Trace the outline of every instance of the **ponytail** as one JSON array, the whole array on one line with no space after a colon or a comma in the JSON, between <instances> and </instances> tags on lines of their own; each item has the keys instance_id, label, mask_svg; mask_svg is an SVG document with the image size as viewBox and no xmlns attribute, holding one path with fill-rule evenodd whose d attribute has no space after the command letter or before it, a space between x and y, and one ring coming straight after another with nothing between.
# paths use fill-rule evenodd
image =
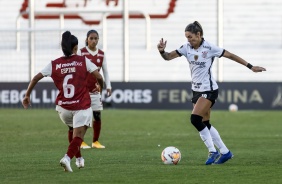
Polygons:
<instances>
[{"instance_id":1,"label":"ponytail","mask_svg":"<svg viewBox=\"0 0 282 184\"><path fill-rule=\"evenodd\" d=\"M203 31L202 27L198 21L194 21L194 22L189 24L185 29L185 32L188 31L192 33L197 34L199 31L200 33L200 35L203 36Z\"/></svg>"},{"instance_id":2,"label":"ponytail","mask_svg":"<svg viewBox=\"0 0 282 184\"><path fill-rule=\"evenodd\" d=\"M200 30L198 31L202 34L200 35L203 36L203 31L202 27L198 21L194 21L194 23L192 24L196 25L196 27Z\"/></svg>"},{"instance_id":3,"label":"ponytail","mask_svg":"<svg viewBox=\"0 0 282 184\"><path fill-rule=\"evenodd\" d=\"M70 31L67 31L62 34L62 39L61 44L62 50L65 56L68 57L72 55L73 53L73 48L78 45L78 40L73 34L72 36Z\"/></svg>"}]
</instances>

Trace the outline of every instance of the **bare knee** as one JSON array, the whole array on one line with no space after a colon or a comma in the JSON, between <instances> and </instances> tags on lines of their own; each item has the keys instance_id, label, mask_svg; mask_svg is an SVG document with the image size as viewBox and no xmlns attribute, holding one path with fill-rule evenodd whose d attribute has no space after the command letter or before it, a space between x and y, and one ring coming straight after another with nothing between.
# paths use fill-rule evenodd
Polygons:
<instances>
[{"instance_id":1,"label":"bare knee","mask_svg":"<svg viewBox=\"0 0 282 184\"><path fill-rule=\"evenodd\" d=\"M78 127L73 129L73 137L81 137L79 138L84 139L84 136L86 132L87 128L87 126L81 126L83 127Z\"/></svg>"}]
</instances>

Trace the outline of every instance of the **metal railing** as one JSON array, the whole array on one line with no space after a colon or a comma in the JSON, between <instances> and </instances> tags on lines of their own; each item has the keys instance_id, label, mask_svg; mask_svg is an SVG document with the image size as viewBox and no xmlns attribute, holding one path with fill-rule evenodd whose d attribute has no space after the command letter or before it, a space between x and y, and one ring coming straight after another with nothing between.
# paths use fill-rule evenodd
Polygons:
<instances>
[{"instance_id":1,"label":"metal railing","mask_svg":"<svg viewBox=\"0 0 282 184\"><path fill-rule=\"evenodd\" d=\"M107 50L107 17L111 15L118 15L124 13L120 10L96 10L74 9L62 10L54 9L50 9L48 10L38 10L34 11L34 15L59 15L60 23L60 32L65 29L64 28L64 15L68 15L82 13L86 13L90 14L101 13L103 14L101 23L102 21L103 42L103 50ZM146 23L146 27L145 32L146 30L145 41L146 49L150 51L151 45L151 25L150 18L149 14L145 13L146 12L135 10L137 11L129 11L129 14L140 14L144 16ZM19 14L16 19L16 48L18 52L20 49L21 29L20 31L21 25L20 18L24 15L29 14L29 12L28 11L24 11ZM27 29L31 31L36 31L36 29Z\"/></svg>"}]
</instances>

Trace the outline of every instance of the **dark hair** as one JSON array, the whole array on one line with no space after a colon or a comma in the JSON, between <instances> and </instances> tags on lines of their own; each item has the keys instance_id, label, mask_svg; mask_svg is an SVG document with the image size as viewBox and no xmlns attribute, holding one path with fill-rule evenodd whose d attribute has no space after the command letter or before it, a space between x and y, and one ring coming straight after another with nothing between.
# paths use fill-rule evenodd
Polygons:
<instances>
[{"instance_id":1,"label":"dark hair","mask_svg":"<svg viewBox=\"0 0 282 184\"><path fill-rule=\"evenodd\" d=\"M198 21L194 21L194 22L189 24L189 25L186 26L185 31L185 32L188 31L192 33L197 34L199 31L200 33L200 35L203 36L203 31L202 27Z\"/></svg>"},{"instance_id":2,"label":"dark hair","mask_svg":"<svg viewBox=\"0 0 282 184\"><path fill-rule=\"evenodd\" d=\"M61 44L62 50L64 54L66 57L71 56L73 52L73 48L78 45L78 39L73 35L72 35L70 31L67 31L62 34L62 39Z\"/></svg>"},{"instance_id":3,"label":"dark hair","mask_svg":"<svg viewBox=\"0 0 282 184\"><path fill-rule=\"evenodd\" d=\"M99 35L97 31L95 30L89 30L87 33L86 39L85 43L86 41L86 46L88 46L88 44L87 40L90 34L95 33L98 35L99 38Z\"/></svg>"}]
</instances>

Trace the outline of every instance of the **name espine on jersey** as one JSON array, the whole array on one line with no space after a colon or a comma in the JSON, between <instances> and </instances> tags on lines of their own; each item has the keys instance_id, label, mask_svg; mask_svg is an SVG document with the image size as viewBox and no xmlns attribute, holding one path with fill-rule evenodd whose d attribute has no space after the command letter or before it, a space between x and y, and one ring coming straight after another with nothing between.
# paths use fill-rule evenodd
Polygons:
<instances>
[{"instance_id":1,"label":"name espine on jersey","mask_svg":"<svg viewBox=\"0 0 282 184\"><path fill-rule=\"evenodd\" d=\"M75 73L76 72L76 68L74 67L70 67L72 68L65 68L61 69L61 74L70 73Z\"/></svg>"}]
</instances>

